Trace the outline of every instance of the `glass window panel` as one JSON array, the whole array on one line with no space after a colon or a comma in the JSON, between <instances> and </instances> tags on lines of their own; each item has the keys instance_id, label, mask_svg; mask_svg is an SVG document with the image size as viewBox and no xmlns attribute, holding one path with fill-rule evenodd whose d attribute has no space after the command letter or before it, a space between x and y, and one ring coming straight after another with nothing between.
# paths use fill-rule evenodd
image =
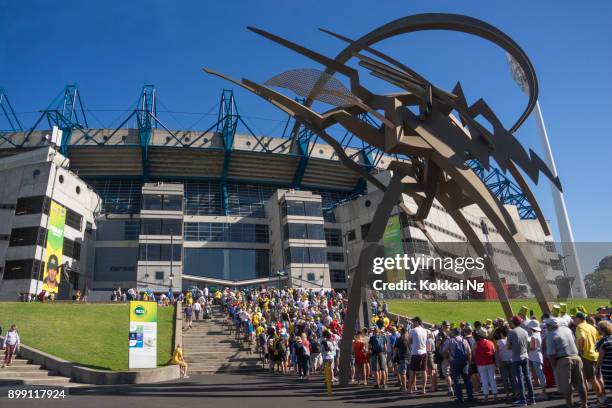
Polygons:
<instances>
[{"instance_id":1,"label":"glass window panel","mask_svg":"<svg viewBox=\"0 0 612 408\"><path fill-rule=\"evenodd\" d=\"M148 195L143 195L143 205L142 205L144 210L161 210L162 208L162 195L158 195L146 194Z\"/></svg>"},{"instance_id":2,"label":"glass window panel","mask_svg":"<svg viewBox=\"0 0 612 408\"><path fill-rule=\"evenodd\" d=\"M142 230L142 234L145 235L161 235L161 219L143 219L141 220Z\"/></svg>"},{"instance_id":3,"label":"glass window panel","mask_svg":"<svg viewBox=\"0 0 612 408\"><path fill-rule=\"evenodd\" d=\"M310 263L317 264L322 264L326 263L326 258L325 249L323 248L308 248L309 250L309 257Z\"/></svg>"},{"instance_id":4,"label":"glass window panel","mask_svg":"<svg viewBox=\"0 0 612 408\"><path fill-rule=\"evenodd\" d=\"M287 205L287 214L290 215L301 216L305 215L304 205L304 201L286 201Z\"/></svg>"},{"instance_id":5,"label":"glass window panel","mask_svg":"<svg viewBox=\"0 0 612 408\"><path fill-rule=\"evenodd\" d=\"M164 195L162 204L163 210L174 211L182 211L182 197L178 195Z\"/></svg>"},{"instance_id":6,"label":"glass window panel","mask_svg":"<svg viewBox=\"0 0 612 408\"><path fill-rule=\"evenodd\" d=\"M323 224L306 224L307 230L308 231L307 235L309 239L323 240L325 237Z\"/></svg>"},{"instance_id":7,"label":"glass window panel","mask_svg":"<svg viewBox=\"0 0 612 408\"><path fill-rule=\"evenodd\" d=\"M307 201L304 203L305 209L305 214L306 216L310 216L321 217L322 215L322 207L320 202L315 202Z\"/></svg>"},{"instance_id":8,"label":"glass window panel","mask_svg":"<svg viewBox=\"0 0 612 408\"><path fill-rule=\"evenodd\" d=\"M161 233L164 235L182 235L182 220L178 219L162 219Z\"/></svg>"}]
</instances>

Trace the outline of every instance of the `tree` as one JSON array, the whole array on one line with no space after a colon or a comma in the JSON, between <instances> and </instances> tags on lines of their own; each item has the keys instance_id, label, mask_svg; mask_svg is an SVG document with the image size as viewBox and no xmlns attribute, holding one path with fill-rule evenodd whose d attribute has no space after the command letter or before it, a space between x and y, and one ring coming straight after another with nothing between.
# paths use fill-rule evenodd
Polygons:
<instances>
[{"instance_id":1,"label":"tree","mask_svg":"<svg viewBox=\"0 0 612 408\"><path fill-rule=\"evenodd\" d=\"M607 256L602 259L595 271L585 276L584 282L587 293L588 296L594 298L609 298L612 294L612 256Z\"/></svg>"}]
</instances>

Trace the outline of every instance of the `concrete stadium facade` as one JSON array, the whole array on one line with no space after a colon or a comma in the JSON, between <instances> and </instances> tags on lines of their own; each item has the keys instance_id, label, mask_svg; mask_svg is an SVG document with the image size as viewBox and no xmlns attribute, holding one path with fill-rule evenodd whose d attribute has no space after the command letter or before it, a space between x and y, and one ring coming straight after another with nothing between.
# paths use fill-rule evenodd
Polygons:
<instances>
[{"instance_id":1,"label":"concrete stadium facade","mask_svg":"<svg viewBox=\"0 0 612 408\"><path fill-rule=\"evenodd\" d=\"M139 129L73 129L69 141L59 149L54 143L61 139L61 131L56 129L13 133L0 141L0 228L0 299L13 299L21 293L35 293L41 286L48 204L52 200L69 209L70 221L65 228L64 258L69 267L69 279L59 291L67 298L78 289L87 290L93 299L107 299L113 289L131 287L159 292L196 285L227 286L278 285L345 288L350 271L356 264L361 242L362 227L370 222L379 192L341 164L329 145L314 142L307 147L310 155L306 164L297 145L282 138L235 134L229 154L220 133L208 132L152 130L149 144L143 148L139 141ZM554 288L563 272L556 261L558 254L535 220L520 220L519 227L540 251L538 258L546 267L546 279ZM438 242L465 242L457 226L439 205L430 215L426 223ZM501 277L519 293L529 295L525 279L510 255L499 248L495 258ZM420 231L404 219L402 223L402 238L406 253L431 255L431 248ZM385 179L390 157L382 157L370 170ZM368 164L359 149L348 147L346 153L363 166ZM487 221L481 213L467 211L470 221L478 226ZM405 195L404 204L413 209L414 203ZM493 230L489 238L494 244L498 239ZM486 279L486 271L480 271L481 278Z\"/></svg>"}]
</instances>

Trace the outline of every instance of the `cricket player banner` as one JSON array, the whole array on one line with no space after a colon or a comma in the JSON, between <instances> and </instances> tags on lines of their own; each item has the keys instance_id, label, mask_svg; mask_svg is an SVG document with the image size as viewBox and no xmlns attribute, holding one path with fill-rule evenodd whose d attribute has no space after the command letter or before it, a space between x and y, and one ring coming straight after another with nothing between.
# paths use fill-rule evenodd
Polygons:
<instances>
[{"instance_id":1,"label":"cricket player banner","mask_svg":"<svg viewBox=\"0 0 612 408\"><path fill-rule=\"evenodd\" d=\"M142 368L157 368L157 302L129 301L129 369Z\"/></svg>"},{"instance_id":2,"label":"cricket player banner","mask_svg":"<svg viewBox=\"0 0 612 408\"><path fill-rule=\"evenodd\" d=\"M60 267L62 260L62 256L64 236L64 229L66 214L66 208L56 202L51 201L49 214L48 229L46 249L46 260L43 278L43 290L49 293L57 293L59 287L61 276L60 271Z\"/></svg>"},{"instance_id":3,"label":"cricket player banner","mask_svg":"<svg viewBox=\"0 0 612 408\"><path fill-rule=\"evenodd\" d=\"M389 220L384 232L383 237L384 255L388 258L394 258L397 254L402 255L404 254L401 232L401 227L399 217L397 215L389 218ZM387 269L387 282L399 282L406 278L404 270L397 268Z\"/></svg>"}]
</instances>

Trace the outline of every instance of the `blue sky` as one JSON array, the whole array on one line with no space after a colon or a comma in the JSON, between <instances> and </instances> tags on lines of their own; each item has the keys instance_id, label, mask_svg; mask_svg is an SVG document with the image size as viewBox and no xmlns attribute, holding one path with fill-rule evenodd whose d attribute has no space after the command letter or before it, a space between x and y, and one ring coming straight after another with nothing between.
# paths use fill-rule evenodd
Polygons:
<instances>
[{"instance_id":1,"label":"blue sky","mask_svg":"<svg viewBox=\"0 0 612 408\"><path fill-rule=\"evenodd\" d=\"M247 24L263 28L333 56L344 45L316 30L325 27L354 38L400 16L424 12L451 12L469 15L490 22L514 38L532 59L540 81L540 98L577 242L612 241L612 191L609 172L612 149L610 106L612 59L612 30L610 21L612 2L591 0L588 8L575 1L338 1L314 2L263 1L185 2L153 1L104 1L12 2L0 0L0 83L26 126L34 124L36 110L43 109L66 83L78 83L91 127L117 125L125 110L133 106L144 83L154 83L158 90L159 109L175 112L160 114L171 127L189 126L198 121L197 129L213 123L214 108L226 83L201 72L204 65L238 77L244 76L262 82L283 70L318 66L246 30ZM527 100L511 80L503 51L479 39L458 33L432 32L412 34L383 43L380 47L444 88L450 88L460 80L470 103L483 96L508 126L517 116ZM257 98L242 91L236 91L240 111L260 134L279 134L284 116ZM534 122L531 118L517 135L525 145L541 152ZM549 219L554 217L548 184L544 180L535 190ZM387 90L373 79L367 80L375 90Z\"/></svg>"}]
</instances>

